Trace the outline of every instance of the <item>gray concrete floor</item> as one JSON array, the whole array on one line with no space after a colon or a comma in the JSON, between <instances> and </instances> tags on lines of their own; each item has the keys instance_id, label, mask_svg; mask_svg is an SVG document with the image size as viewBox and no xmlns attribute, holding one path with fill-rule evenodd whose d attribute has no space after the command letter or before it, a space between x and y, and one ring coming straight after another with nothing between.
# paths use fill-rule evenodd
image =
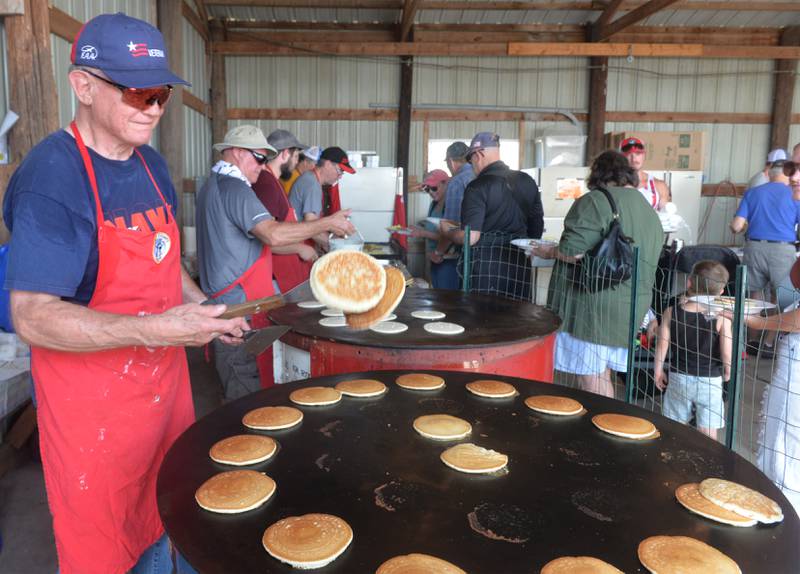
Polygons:
<instances>
[{"instance_id":1,"label":"gray concrete floor","mask_svg":"<svg viewBox=\"0 0 800 574\"><path fill-rule=\"evenodd\" d=\"M50 515L47 505L42 468L34 449L27 453L23 453L21 464L0 479L0 534L2 541L0 552L0 574L51 574L57 571L57 561ZM198 418L203 416L221 404L221 389L216 372L212 366L205 363L201 349L189 349L188 354L195 410Z\"/></svg>"}]
</instances>

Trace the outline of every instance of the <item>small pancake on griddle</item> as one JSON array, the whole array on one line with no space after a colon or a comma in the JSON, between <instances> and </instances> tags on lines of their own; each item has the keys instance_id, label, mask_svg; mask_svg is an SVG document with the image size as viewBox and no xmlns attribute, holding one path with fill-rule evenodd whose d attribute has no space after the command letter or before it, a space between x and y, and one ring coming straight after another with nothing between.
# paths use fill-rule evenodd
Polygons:
<instances>
[{"instance_id":1,"label":"small pancake on griddle","mask_svg":"<svg viewBox=\"0 0 800 574\"><path fill-rule=\"evenodd\" d=\"M679 503L692 512L715 521L739 527L747 527L755 525L758 521L756 519L743 516L737 513L726 509L714 503L702 496L699 490L699 484L695 483L688 483L678 487L675 492L675 496Z\"/></svg>"},{"instance_id":2,"label":"small pancake on griddle","mask_svg":"<svg viewBox=\"0 0 800 574\"><path fill-rule=\"evenodd\" d=\"M642 541L638 547L638 556L642 564L653 574L741 574L740 568L733 560L723 553L709 545L694 538L682 536L653 536Z\"/></svg>"},{"instance_id":3,"label":"small pancake on griddle","mask_svg":"<svg viewBox=\"0 0 800 574\"><path fill-rule=\"evenodd\" d=\"M343 395L359 397L372 397L382 395L387 391L387 387L382 382L372 379L356 379L354 380L342 381L335 386L335 389L342 393Z\"/></svg>"},{"instance_id":4,"label":"small pancake on griddle","mask_svg":"<svg viewBox=\"0 0 800 574\"><path fill-rule=\"evenodd\" d=\"M340 309L346 313L362 313L375 307L381 300L386 289L386 272L377 260L365 253L354 251L341 250L329 253L319 258L312 267L309 280L315 299L326 304L329 308Z\"/></svg>"},{"instance_id":5,"label":"small pancake on griddle","mask_svg":"<svg viewBox=\"0 0 800 574\"><path fill-rule=\"evenodd\" d=\"M642 418L618 414L606 413L593 416L592 421L595 426L601 430L610 434L627 438L636 439L656 438L658 432L655 426L649 421Z\"/></svg>"},{"instance_id":6,"label":"small pancake on griddle","mask_svg":"<svg viewBox=\"0 0 800 574\"><path fill-rule=\"evenodd\" d=\"M386 288L382 297L375 307L361 313L349 313L344 315L348 326L354 329L367 329L385 320L400 303L404 295L406 286L404 277L401 271L394 267L386 267L385 271L386 275Z\"/></svg>"},{"instance_id":7,"label":"small pancake on griddle","mask_svg":"<svg viewBox=\"0 0 800 574\"><path fill-rule=\"evenodd\" d=\"M293 407L287 406L269 406L255 409L249 412L243 417L242 422L246 427L259 430L277 430L289 428L298 424L303 420L303 412Z\"/></svg>"},{"instance_id":8,"label":"small pancake on griddle","mask_svg":"<svg viewBox=\"0 0 800 574\"><path fill-rule=\"evenodd\" d=\"M352 528L341 518L327 514L312 513L300 516L287 517L269 526L262 537L262 543L266 551L278 560L300 569L314 569L323 567L333 561L345 551L354 538Z\"/></svg>"},{"instance_id":9,"label":"small pancake on griddle","mask_svg":"<svg viewBox=\"0 0 800 574\"><path fill-rule=\"evenodd\" d=\"M470 392L481 397L494 398L505 398L515 396L517 393L516 388L510 384L502 381L492 380L478 380L466 384L466 389Z\"/></svg>"},{"instance_id":10,"label":"small pancake on griddle","mask_svg":"<svg viewBox=\"0 0 800 574\"><path fill-rule=\"evenodd\" d=\"M197 490L195 494L196 501L202 508L214 512L228 514L235 514L254 509L262 505L274 494L276 487L274 480L262 473L252 470L233 470L214 475L203 483Z\"/></svg>"},{"instance_id":11,"label":"small pancake on griddle","mask_svg":"<svg viewBox=\"0 0 800 574\"><path fill-rule=\"evenodd\" d=\"M566 556L557 558L547 563L542 569L540 574L623 574L622 571L602 560L593 557L583 556Z\"/></svg>"},{"instance_id":12,"label":"small pancake on griddle","mask_svg":"<svg viewBox=\"0 0 800 574\"><path fill-rule=\"evenodd\" d=\"M212 446L209 452L210 458L216 462L238 466L254 464L271 458L277 450L277 444L275 440L267 436L253 435L237 435L220 440Z\"/></svg>"},{"instance_id":13,"label":"small pancake on griddle","mask_svg":"<svg viewBox=\"0 0 800 574\"><path fill-rule=\"evenodd\" d=\"M714 503L726 509L746 517L754 519L766 524L779 522L783 520L782 508L773 500L761 493L737 483L717 478L708 478L699 483L699 491L702 496Z\"/></svg>"},{"instance_id":14,"label":"small pancake on griddle","mask_svg":"<svg viewBox=\"0 0 800 574\"><path fill-rule=\"evenodd\" d=\"M436 390L445 386L445 380L439 376L421 373L409 373L398 377L395 382L401 387L414 390Z\"/></svg>"},{"instance_id":15,"label":"small pancake on griddle","mask_svg":"<svg viewBox=\"0 0 800 574\"><path fill-rule=\"evenodd\" d=\"M331 387L314 386L293 391L289 396L289 400L297 404L305 406L323 406L338 403L341 399L342 394L337 390Z\"/></svg>"},{"instance_id":16,"label":"small pancake on griddle","mask_svg":"<svg viewBox=\"0 0 800 574\"><path fill-rule=\"evenodd\" d=\"M466 574L466 572L451 563L436 557L425 554L413 553L412 554L397 556L388 560L379 566L375 574Z\"/></svg>"},{"instance_id":17,"label":"small pancake on griddle","mask_svg":"<svg viewBox=\"0 0 800 574\"><path fill-rule=\"evenodd\" d=\"M440 456L441 460L448 466L456 470L467 473L489 473L497 471L505 467L508 463L508 459L507 455L469 443L461 443L446 450Z\"/></svg>"},{"instance_id":18,"label":"small pancake on griddle","mask_svg":"<svg viewBox=\"0 0 800 574\"><path fill-rule=\"evenodd\" d=\"M413 427L418 433L427 438L438 440L455 440L463 438L467 436L471 433L472 428L470 423L460 418L445 414L434 414L420 416L414 420Z\"/></svg>"},{"instance_id":19,"label":"small pancake on griddle","mask_svg":"<svg viewBox=\"0 0 800 574\"><path fill-rule=\"evenodd\" d=\"M573 399L567 397L547 395L536 395L528 397L525 401L526 406L535 411L553 415L568 416L579 414L584 412L583 404Z\"/></svg>"}]
</instances>

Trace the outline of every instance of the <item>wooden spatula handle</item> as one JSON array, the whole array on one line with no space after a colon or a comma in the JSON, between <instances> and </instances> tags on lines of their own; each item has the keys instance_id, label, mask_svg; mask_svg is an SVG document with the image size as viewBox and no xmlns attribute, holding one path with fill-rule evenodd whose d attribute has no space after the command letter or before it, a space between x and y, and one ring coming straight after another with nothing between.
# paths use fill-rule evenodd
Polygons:
<instances>
[{"instance_id":1,"label":"wooden spatula handle","mask_svg":"<svg viewBox=\"0 0 800 574\"><path fill-rule=\"evenodd\" d=\"M247 316L255 313L262 312L284 306L285 302L281 294L273 296L247 301L243 303L229 306L225 312L218 317L222 319L228 319Z\"/></svg>"}]
</instances>

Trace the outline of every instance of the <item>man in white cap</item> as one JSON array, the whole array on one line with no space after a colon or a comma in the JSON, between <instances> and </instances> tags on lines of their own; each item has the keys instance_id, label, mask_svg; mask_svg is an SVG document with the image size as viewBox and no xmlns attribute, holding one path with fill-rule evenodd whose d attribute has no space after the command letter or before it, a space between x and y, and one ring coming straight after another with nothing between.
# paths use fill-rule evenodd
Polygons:
<instances>
[{"instance_id":1,"label":"man in white cap","mask_svg":"<svg viewBox=\"0 0 800 574\"><path fill-rule=\"evenodd\" d=\"M770 182L769 171L772 165L777 162L783 162L787 160L787 153L782 149L779 148L771 150L768 154L764 168L752 176L748 182L747 189L753 188Z\"/></svg>"},{"instance_id":2,"label":"man in white cap","mask_svg":"<svg viewBox=\"0 0 800 574\"><path fill-rule=\"evenodd\" d=\"M189 84L170 71L162 33L146 22L119 13L98 15L82 27L73 43L69 81L78 107L70 127L53 133L33 148L12 177L4 201L4 221L12 232L5 287L11 290L11 310L18 335L31 345L31 362L47 498L51 512L61 574L117 574L156 571L154 564L172 564L156 501L156 477L165 453L195 418L184 345L200 346L225 332L240 340L247 323L240 319L220 320L225 305L200 306L206 297L181 267L180 233L175 217L178 199L164 159L148 144L169 100L174 84Z\"/></svg>"},{"instance_id":3,"label":"man in white cap","mask_svg":"<svg viewBox=\"0 0 800 574\"><path fill-rule=\"evenodd\" d=\"M223 159L212 167L211 174L197 196L196 217L199 273L202 290L217 302L232 304L274 295L272 247L299 243L317 234L333 232L338 235L352 234L355 230L347 219L348 211L343 211L326 218L301 223L276 221L255 194L252 187L262 172L267 161L277 153L259 128L252 125L240 125L230 130L222 142L213 145L221 153ZM261 353L255 361L248 355L214 342L215 362L227 401L243 396L272 383L271 350ZM268 322L264 314L255 314L250 323L255 328L264 327Z\"/></svg>"}]
</instances>

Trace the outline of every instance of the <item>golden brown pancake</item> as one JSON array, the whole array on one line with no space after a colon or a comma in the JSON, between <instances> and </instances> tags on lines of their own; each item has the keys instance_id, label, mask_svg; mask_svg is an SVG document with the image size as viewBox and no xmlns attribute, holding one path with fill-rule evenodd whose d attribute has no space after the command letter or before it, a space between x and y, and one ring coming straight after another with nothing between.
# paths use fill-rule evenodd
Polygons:
<instances>
[{"instance_id":1,"label":"golden brown pancake","mask_svg":"<svg viewBox=\"0 0 800 574\"><path fill-rule=\"evenodd\" d=\"M476 395L489 398L505 398L515 396L517 392L515 387L508 383L495 380L478 380L466 384L466 389L470 392Z\"/></svg>"},{"instance_id":2,"label":"golden brown pancake","mask_svg":"<svg viewBox=\"0 0 800 574\"><path fill-rule=\"evenodd\" d=\"M487 473L494 472L503 468L508 464L508 457L501 453L480 447L471 443L463 443L454 446L444 451L440 457L444 464L456 470L467 473Z\"/></svg>"},{"instance_id":3,"label":"golden brown pancake","mask_svg":"<svg viewBox=\"0 0 800 574\"><path fill-rule=\"evenodd\" d=\"M290 401L300 405L309 406L323 406L338 403L341 399L341 393L337 390L331 387L314 386L296 390L292 392L289 396Z\"/></svg>"},{"instance_id":4,"label":"golden brown pancake","mask_svg":"<svg viewBox=\"0 0 800 574\"><path fill-rule=\"evenodd\" d=\"M203 508L213 512L229 514L241 513L261 506L274 494L276 487L274 480L262 473L252 470L233 470L214 475L206 481L197 489L195 496L197 503Z\"/></svg>"},{"instance_id":5,"label":"golden brown pancake","mask_svg":"<svg viewBox=\"0 0 800 574\"><path fill-rule=\"evenodd\" d=\"M357 379L339 382L335 387L342 395L361 397L370 397L382 395L387 391L387 387L382 382L372 379Z\"/></svg>"},{"instance_id":6,"label":"golden brown pancake","mask_svg":"<svg viewBox=\"0 0 800 574\"><path fill-rule=\"evenodd\" d=\"M387 280L385 270L376 259L364 253L356 251L334 251L323 256L314 263L310 275L310 285L316 299L331 308L340 309L346 313L362 313L375 307L381 300L386 289Z\"/></svg>"},{"instance_id":7,"label":"golden brown pancake","mask_svg":"<svg viewBox=\"0 0 800 574\"><path fill-rule=\"evenodd\" d=\"M573 399L567 397L546 395L537 395L526 398L525 403L527 407L538 412L555 415L566 416L579 414L584 412L583 404Z\"/></svg>"},{"instance_id":8,"label":"golden brown pancake","mask_svg":"<svg viewBox=\"0 0 800 574\"><path fill-rule=\"evenodd\" d=\"M236 435L219 441L213 445L209 452L210 458L216 462L239 466L253 464L264 461L272 457L278 448L275 440L269 437L256 435Z\"/></svg>"},{"instance_id":9,"label":"golden brown pancake","mask_svg":"<svg viewBox=\"0 0 800 574\"><path fill-rule=\"evenodd\" d=\"M566 556L557 558L547 563L541 570L541 574L624 574L620 570L602 560L593 557L583 556Z\"/></svg>"},{"instance_id":10,"label":"golden brown pancake","mask_svg":"<svg viewBox=\"0 0 800 574\"><path fill-rule=\"evenodd\" d=\"M699 491L699 484L695 483L689 483L680 486L676 489L675 494L678 502L690 511L704 517L723 523L741 527L747 527L755 525L758 521L754 519L746 517L726 509L712 502L701 495Z\"/></svg>"},{"instance_id":11,"label":"golden brown pancake","mask_svg":"<svg viewBox=\"0 0 800 574\"><path fill-rule=\"evenodd\" d=\"M350 313L345 315L347 325L352 328L360 330L369 328L381 322L392 313L401 301L404 295L406 286L403 274L400 270L394 267L385 267L386 279L386 287L383 296L374 308L361 313Z\"/></svg>"},{"instance_id":12,"label":"golden brown pancake","mask_svg":"<svg viewBox=\"0 0 800 574\"><path fill-rule=\"evenodd\" d=\"M469 422L453 416L445 414L422 415L414 420L413 427L418 433L425 437L437 440L456 440L468 436L471 432L472 428Z\"/></svg>"},{"instance_id":13,"label":"golden brown pancake","mask_svg":"<svg viewBox=\"0 0 800 574\"><path fill-rule=\"evenodd\" d=\"M642 564L653 574L742 574L739 566L729 557L706 543L690 537L678 536L653 536L642 541L638 547L638 556Z\"/></svg>"},{"instance_id":14,"label":"golden brown pancake","mask_svg":"<svg viewBox=\"0 0 800 574\"><path fill-rule=\"evenodd\" d=\"M592 419L593 424L602 431L618 436L635 439L654 438L657 436L657 429L651 422L641 418L625 415L607 413L605 414L595 415Z\"/></svg>"},{"instance_id":15,"label":"golden brown pancake","mask_svg":"<svg viewBox=\"0 0 800 574\"><path fill-rule=\"evenodd\" d=\"M746 517L758 520L763 523L773 523L783 521L782 509L775 501L756 491L737 483L717 478L708 478L699 483L699 492L703 497L724 508Z\"/></svg>"},{"instance_id":16,"label":"golden brown pancake","mask_svg":"<svg viewBox=\"0 0 800 574\"><path fill-rule=\"evenodd\" d=\"M445 386L445 380L439 376L420 373L409 373L398 377L395 382L401 387L414 390L433 390L441 388Z\"/></svg>"},{"instance_id":17,"label":"golden brown pancake","mask_svg":"<svg viewBox=\"0 0 800 574\"><path fill-rule=\"evenodd\" d=\"M375 574L466 574L465 571L446 561L436 557L424 554L416 553L398 556L392 558L381 564Z\"/></svg>"},{"instance_id":18,"label":"golden brown pancake","mask_svg":"<svg viewBox=\"0 0 800 574\"><path fill-rule=\"evenodd\" d=\"M242 422L246 427L261 430L276 430L289 428L298 424L303 420L303 412L293 407L287 406L269 406L256 409L249 412L243 417Z\"/></svg>"},{"instance_id":19,"label":"golden brown pancake","mask_svg":"<svg viewBox=\"0 0 800 574\"><path fill-rule=\"evenodd\" d=\"M262 538L262 543L267 552L275 558L296 568L305 569L321 568L341 555L353 540L353 532L350 526L342 519L332 515L315 513L284 518L268 527Z\"/></svg>"}]
</instances>

